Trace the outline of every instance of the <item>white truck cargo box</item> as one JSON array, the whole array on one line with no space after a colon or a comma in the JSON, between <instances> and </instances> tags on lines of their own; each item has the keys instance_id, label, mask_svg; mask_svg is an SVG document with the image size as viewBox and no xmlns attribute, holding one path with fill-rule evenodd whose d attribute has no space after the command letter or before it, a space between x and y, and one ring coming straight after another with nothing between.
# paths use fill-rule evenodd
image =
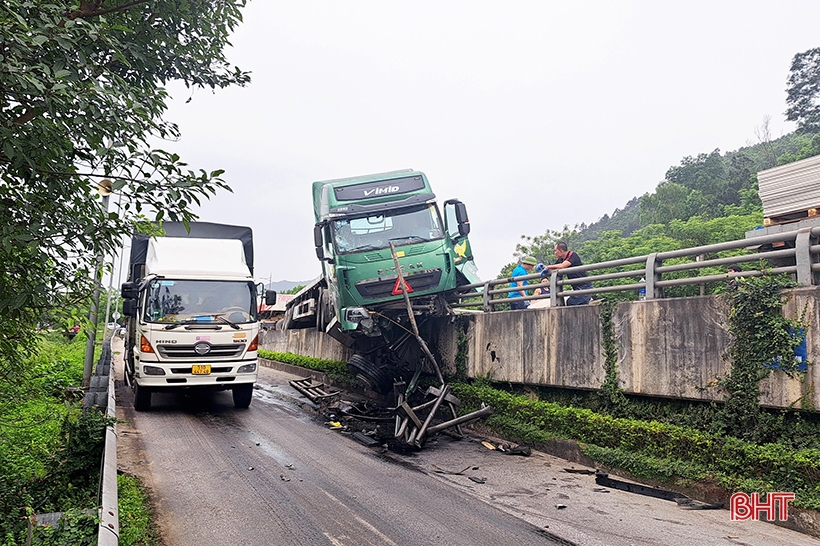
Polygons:
<instances>
[{"instance_id":1,"label":"white truck cargo box","mask_svg":"<svg viewBox=\"0 0 820 546\"><path fill-rule=\"evenodd\" d=\"M223 278L252 277L246 261L242 242L238 240L203 239L190 238L159 238L149 241L146 260L146 274L155 274L167 277L187 277L193 275L198 277Z\"/></svg>"}]
</instances>

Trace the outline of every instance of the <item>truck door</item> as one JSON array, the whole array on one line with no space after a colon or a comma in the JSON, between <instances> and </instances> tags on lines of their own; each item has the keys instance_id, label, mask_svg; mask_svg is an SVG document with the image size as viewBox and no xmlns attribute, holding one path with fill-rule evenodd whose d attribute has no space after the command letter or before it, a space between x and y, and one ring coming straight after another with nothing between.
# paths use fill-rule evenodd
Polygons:
<instances>
[{"instance_id":1,"label":"truck door","mask_svg":"<svg viewBox=\"0 0 820 546\"><path fill-rule=\"evenodd\" d=\"M465 204L456 199L444 201L444 208L445 226L448 237L452 243L454 250L454 263L461 277L459 284L469 284L481 282L474 260L468 237L470 226Z\"/></svg>"}]
</instances>

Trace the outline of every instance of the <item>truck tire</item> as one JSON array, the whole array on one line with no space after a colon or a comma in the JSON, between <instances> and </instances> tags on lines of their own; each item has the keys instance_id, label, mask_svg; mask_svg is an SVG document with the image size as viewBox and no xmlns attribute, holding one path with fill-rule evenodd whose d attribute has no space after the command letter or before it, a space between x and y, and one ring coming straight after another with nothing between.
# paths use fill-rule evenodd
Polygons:
<instances>
[{"instance_id":1,"label":"truck tire","mask_svg":"<svg viewBox=\"0 0 820 546\"><path fill-rule=\"evenodd\" d=\"M253 391L253 384L242 384L232 387L232 393L235 407L237 408L244 409L249 407L252 399Z\"/></svg>"},{"instance_id":2,"label":"truck tire","mask_svg":"<svg viewBox=\"0 0 820 546\"><path fill-rule=\"evenodd\" d=\"M147 387L140 387L136 382L133 384L134 402L134 409L137 411L146 411L150 409L152 393Z\"/></svg>"},{"instance_id":3,"label":"truck tire","mask_svg":"<svg viewBox=\"0 0 820 546\"><path fill-rule=\"evenodd\" d=\"M324 308L324 302L327 296L325 289L319 289L315 311L316 327L317 332L324 332L325 325Z\"/></svg>"},{"instance_id":4,"label":"truck tire","mask_svg":"<svg viewBox=\"0 0 820 546\"><path fill-rule=\"evenodd\" d=\"M316 318L316 327L319 332L325 333L328 325L331 321L333 315L332 304L328 290L325 288L321 288L317 299Z\"/></svg>"},{"instance_id":5,"label":"truck tire","mask_svg":"<svg viewBox=\"0 0 820 546\"><path fill-rule=\"evenodd\" d=\"M293 312L293 308L289 308L285 313L284 317L277 323L277 326L281 326L280 329L282 331L287 331L290 327L293 321L292 320Z\"/></svg>"},{"instance_id":6,"label":"truck tire","mask_svg":"<svg viewBox=\"0 0 820 546\"><path fill-rule=\"evenodd\" d=\"M380 394L387 394L392 390L393 382L391 378L381 369L370 360L363 355L359 354L354 354L347 363L348 370L354 375L369 384L371 388Z\"/></svg>"}]
</instances>

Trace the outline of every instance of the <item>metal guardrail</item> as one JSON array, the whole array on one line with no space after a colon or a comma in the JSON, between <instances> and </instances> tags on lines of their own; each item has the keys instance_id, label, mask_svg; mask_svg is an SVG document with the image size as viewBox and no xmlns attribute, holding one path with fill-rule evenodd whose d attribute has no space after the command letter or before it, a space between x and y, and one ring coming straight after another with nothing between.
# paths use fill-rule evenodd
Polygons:
<instances>
[{"instance_id":1,"label":"metal guardrail","mask_svg":"<svg viewBox=\"0 0 820 546\"><path fill-rule=\"evenodd\" d=\"M101 463L99 515L100 519L98 527L98 546L118 546L119 532L117 474L117 441L116 424L112 424L106 428L104 449ZM106 378L105 410L108 417L116 418L115 374L111 344L113 338L111 332L107 332L108 336L104 342L99 362L97 366L97 377ZM99 395L104 393L98 393L96 404L99 408L102 404Z\"/></svg>"},{"instance_id":2,"label":"metal guardrail","mask_svg":"<svg viewBox=\"0 0 820 546\"><path fill-rule=\"evenodd\" d=\"M794 275L799 284L807 286L820 285L820 227L809 227L798 230L708 245L649 254L552 271L549 277L542 279L540 273L491 280L459 287L456 301L451 304L455 308L481 307L484 312L492 312L496 306L517 301L549 299L551 307L564 305L565 297L576 295L591 295L618 292L630 292L636 295L640 289L645 289L647 299L664 299L664 288L722 282L738 277L785 273ZM775 259L790 263L788 265L731 273L699 275L699 269ZM511 298L506 295L512 291L522 292L521 287L509 287L511 281L538 280L542 284L528 284L528 292L538 287L549 288L549 294L533 295ZM631 278L636 281L643 278L645 282L600 285L591 289L573 290L572 284L614 281ZM733 250L755 251L749 254L701 260L705 255ZM579 279L565 279L564 274L585 271L589 276ZM668 278L674 273L679 275L683 272L691 275L686 277ZM679 262L664 266L664 262L672 260ZM773 250L757 252L764 247Z\"/></svg>"}]
</instances>

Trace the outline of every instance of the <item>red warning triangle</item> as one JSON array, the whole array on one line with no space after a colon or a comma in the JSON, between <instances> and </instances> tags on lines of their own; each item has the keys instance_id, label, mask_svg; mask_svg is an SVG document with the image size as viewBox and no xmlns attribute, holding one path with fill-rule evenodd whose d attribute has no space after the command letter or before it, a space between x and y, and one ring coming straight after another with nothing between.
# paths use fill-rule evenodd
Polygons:
<instances>
[{"instance_id":1,"label":"red warning triangle","mask_svg":"<svg viewBox=\"0 0 820 546\"><path fill-rule=\"evenodd\" d=\"M392 295L399 295L403 294L401 287L401 279L397 278L392 291ZM413 289L405 279L404 284L407 293L412 293Z\"/></svg>"}]
</instances>

